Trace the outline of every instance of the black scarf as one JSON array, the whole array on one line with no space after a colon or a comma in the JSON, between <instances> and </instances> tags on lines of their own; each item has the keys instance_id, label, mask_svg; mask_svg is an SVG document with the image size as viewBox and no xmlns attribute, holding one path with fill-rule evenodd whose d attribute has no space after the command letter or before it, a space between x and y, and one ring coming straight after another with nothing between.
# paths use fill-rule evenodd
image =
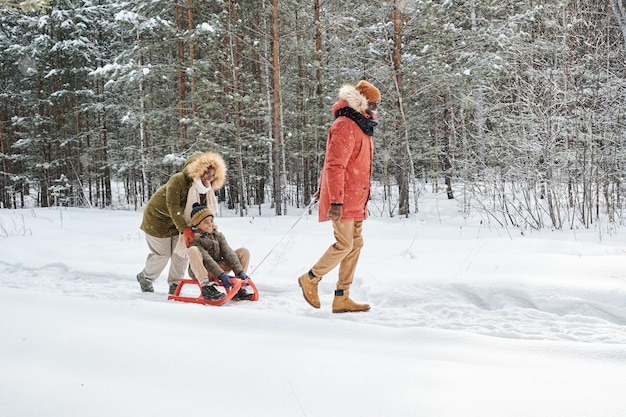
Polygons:
<instances>
[{"instance_id":1,"label":"black scarf","mask_svg":"<svg viewBox=\"0 0 626 417\"><path fill-rule=\"evenodd\" d=\"M367 118L357 111L350 107L344 107L336 111L335 118L342 116L347 117L354 121L365 134L369 136L373 136L374 129L379 123L372 118Z\"/></svg>"}]
</instances>

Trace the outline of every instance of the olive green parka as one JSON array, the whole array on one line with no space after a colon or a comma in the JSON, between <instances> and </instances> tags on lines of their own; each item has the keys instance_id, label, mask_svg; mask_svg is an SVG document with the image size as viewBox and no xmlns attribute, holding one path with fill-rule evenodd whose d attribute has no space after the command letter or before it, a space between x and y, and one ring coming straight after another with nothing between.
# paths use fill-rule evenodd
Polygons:
<instances>
[{"instance_id":1,"label":"olive green parka","mask_svg":"<svg viewBox=\"0 0 626 417\"><path fill-rule=\"evenodd\" d=\"M144 210L142 223L140 229L149 235L159 238L166 238L176 236L188 226L184 216L184 210L186 205L189 189L193 184L194 180L201 177L208 168L215 168L215 177L211 184L213 192L223 187L226 176L226 165L221 155L213 152L205 152L192 154L185 163L181 172L175 174L162 186L151 197ZM200 204L206 204L206 196L202 194Z\"/></svg>"}]
</instances>

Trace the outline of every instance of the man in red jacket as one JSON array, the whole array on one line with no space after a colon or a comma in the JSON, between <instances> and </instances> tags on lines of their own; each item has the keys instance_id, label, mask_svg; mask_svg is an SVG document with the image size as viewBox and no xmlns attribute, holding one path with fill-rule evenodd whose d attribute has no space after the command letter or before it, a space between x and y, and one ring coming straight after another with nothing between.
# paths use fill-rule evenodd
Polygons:
<instances>
[{"instance_id":1,"label":"man in red jacket","mask_svg":"<svg viewBox=\"0 0 626 417\"><path fill-rule=\"evenodd\" d=\"M349 298L349 291L363 244L362 225L368 214L367 205L370 193L370 181L373 159L373 132L376 125L376 110L381 98L380 91L367 81L362 80L356 86L344 85L339 91L338 100L331 109L335 119L329 130L326 147L325 161L320 179L319 198L319 222L332 220L335 241L308 272L299 277L298 281L306 301L315 308L320 308L318 285L323 276L339 265L338 279L332 309L334 313L365 311L370 309L370 305L356 303Z\"/></svg>"}]
</instances>

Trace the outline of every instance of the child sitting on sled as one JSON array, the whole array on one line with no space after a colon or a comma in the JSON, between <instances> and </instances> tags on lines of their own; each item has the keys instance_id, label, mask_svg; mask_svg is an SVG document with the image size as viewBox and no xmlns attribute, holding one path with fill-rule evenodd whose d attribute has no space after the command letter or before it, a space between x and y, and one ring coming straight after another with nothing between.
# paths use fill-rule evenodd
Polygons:
<instances>
[{"instance_id":1,"label":"child sitting on sled","mask_svg":"<svg viewBox=\"0 0 626 417\"><path fill-rule=\"evenodd\" d=\"M217 280L221 281L222 285L227 289L233 287L228 272L234 272L237 278L246 280L250 277L246 274L250 257L249 249L241 248L234 250L230 247L222 233L216 230L213 220L213 214L208 207L194 202L191 213L191 225L195 235L194 240L190 243L188 252L189 262L189 275L200 282L202 298L210 300L219 300L225 297L225 294L216 288ZM255 295L247 291L248 286L243 286L238 292L233 299L250 299Z\"/></svg>"}]
</instances>

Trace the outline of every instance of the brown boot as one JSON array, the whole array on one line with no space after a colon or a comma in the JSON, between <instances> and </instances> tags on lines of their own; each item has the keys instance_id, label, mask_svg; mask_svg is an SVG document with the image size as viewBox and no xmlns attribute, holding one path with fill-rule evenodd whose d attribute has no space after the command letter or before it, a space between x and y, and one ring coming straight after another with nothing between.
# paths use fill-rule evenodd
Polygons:
<instances>
[{"instance_id":1,"label":"brown boot","mask_svg":"<svg viewBox=\"0 0 626 417\"><path fill-rule=\"evenodd\" d=\"M348 290L336 290L335 295L332 306L332 312L335 313L354 312L367 311L371 308L368 304L359 304L350 299Z\"/></svg>"},{"instance_id":2,"label":"brown boot","mask_svg":"<svg viewBox=\"0 0 626 417\"><path fill-rule=\"evenodd\" d=\"M303 295L305 299L312 307L316 308L320 308L321 305L318 294L318 284L322 278L320 277L315 277L311 278L309 271L301 276L298 280L299 284L302 289Z\"/></svg>"}]
</instances>

